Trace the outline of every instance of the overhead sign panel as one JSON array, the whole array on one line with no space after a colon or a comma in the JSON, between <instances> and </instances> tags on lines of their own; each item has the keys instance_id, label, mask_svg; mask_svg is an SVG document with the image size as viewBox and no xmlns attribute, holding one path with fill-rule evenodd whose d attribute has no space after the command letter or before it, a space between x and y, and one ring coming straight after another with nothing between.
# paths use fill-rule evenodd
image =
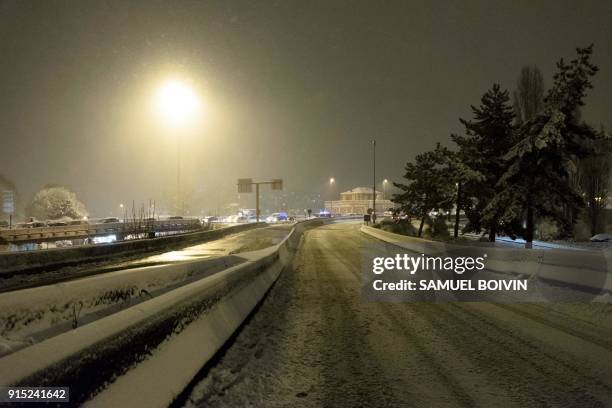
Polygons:
<instances>
[{"instance_id":1,"label":"overhead sign panel","mask_svg":"<svg viewBox=\"0 0 612 408\"><path fill-rule=\"evenodd\" d=\"M14 214L14 192L10 190L5 190L3 191L2 192L2 205L3 213L5 214L10 215Z\"/></svg>"},{"instance_id":2,"label":"overhead sign panel","mask_svg":"<svg viewBox=\"0 0 612 408\"><path fill-rule=\"evenodd\" d=\"M253 182L251 178L246 178L248 179L238 179L238 193L250 193L252 192L252 188Z\"/></svg>"},{"instance_id":3,"label":"overhead sign panel","mask_svg":"<svg viewBox=\"0 0 612 408\"><path fill-rule=\"evenodd\" d=\"M281 179L273 179L271 184L272 190L282 190L283 188L283 180Z\"/></svg>"}]
</instances>

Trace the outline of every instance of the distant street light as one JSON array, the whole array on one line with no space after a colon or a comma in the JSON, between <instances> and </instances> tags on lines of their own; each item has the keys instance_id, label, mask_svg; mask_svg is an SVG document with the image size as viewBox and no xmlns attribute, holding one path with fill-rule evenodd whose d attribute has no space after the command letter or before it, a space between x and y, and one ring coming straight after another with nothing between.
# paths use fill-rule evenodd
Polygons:
<instances>
[{"instance_id":1,"label":"distant street light","mask_svg":"<svg viewBox=\"0 0 612 408\"><path fill-rule=\"evenodd\" d=\"M158 111L169 126L175 129L184 127L195 119L200 109L200 101L193 89L183 82L176 80L169 80L160 87L156 96L156 106ZM182 215L184 209L181 195L180 176L181 136L180 132L176 134L177 152L177 215Z\"/></svg>"},{"instance_id":2,"label":"distant street light","mask_svg":"<svg viewBox=\"0 0 612 408\"><path fill-rule=\"evenodd\" d=\"M330 185L335 183L335 180L332 176L329 181Z\"/></svg>"},{"instance_id":3,"label":"distant street light","mask_svg":"<svg viewBox=\"0 0 612 408\"><path fill-rule=\"evenodd\" d=\"M388 181L389 180L385 179L383 181L383 199L387 199L386 189L387 187Z\"/></svg>"}]
</instances>

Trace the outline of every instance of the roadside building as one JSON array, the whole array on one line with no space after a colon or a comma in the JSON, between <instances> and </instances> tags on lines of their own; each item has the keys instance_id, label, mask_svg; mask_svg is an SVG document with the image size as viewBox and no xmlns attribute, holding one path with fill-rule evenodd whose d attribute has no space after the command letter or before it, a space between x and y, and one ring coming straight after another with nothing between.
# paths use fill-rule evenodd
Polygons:
<instances>
[{"instance_id":1,"label":"roadside building","mask_svg":"<svg viewBox=\"0 0 612 408\"><path fill-rule=\"evenodd\" d=\"M368 209L373 207L373 192L372 188L364 187L357 187L340 194L340 200L335 200L325 201L325 209L336 215L347 215L352 214L359 215L366 214ZM394 207L394 203L389 200L384 198L382 192L376 191L376 212L380 214L389 209Z\"/></svg>"}]
</instances>

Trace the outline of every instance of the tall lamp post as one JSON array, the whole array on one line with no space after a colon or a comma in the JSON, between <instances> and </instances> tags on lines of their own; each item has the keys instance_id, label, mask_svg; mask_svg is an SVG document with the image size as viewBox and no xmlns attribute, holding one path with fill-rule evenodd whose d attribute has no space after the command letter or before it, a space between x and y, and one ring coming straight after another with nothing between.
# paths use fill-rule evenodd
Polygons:
<instances>
[{"instance_id":1,"label":"tall lamp post","mask_svg":"<svg viewBox=\"0 0 612 408\"><path fill-rule=\"evenodd\" d=\"M331 200L330 213L330 217L333 216L333 207L334 199L333 201L333 196L332 194ZM331 188L335 183L335 178L331 177L329 180L329 184ZM333 195L333 192L332 193Z\"/></svg>"},{"instance_id":2,"label":"tall lamp post","mask_svg":"<svg viewBox=\"0 0 612 408\"><path fill-rule=\"evenodd\" d=\"M176 80L169 80L159 88L156 99L157 109L164 119L167 125L175 131L177 156L176 163L176 187L177 191L176 208L178 214L182 215L184 209L181 194L181 164L180 160L181 152L181 137L182 133L179 128L185 127L188 123L194 119L200 106L200 102L193 89L183 82Z\"/></svg>"},{"instance_id":3,"label":"tall lamp post","mask_svg":"<svg viewBox=\"0 0 612 408\"><path fill-rule=\"evenodd\" d=\"M376 218L376 140L372 140L373 152L373 203L372 222L374 225Z\"/></svg>"}]
</instances>

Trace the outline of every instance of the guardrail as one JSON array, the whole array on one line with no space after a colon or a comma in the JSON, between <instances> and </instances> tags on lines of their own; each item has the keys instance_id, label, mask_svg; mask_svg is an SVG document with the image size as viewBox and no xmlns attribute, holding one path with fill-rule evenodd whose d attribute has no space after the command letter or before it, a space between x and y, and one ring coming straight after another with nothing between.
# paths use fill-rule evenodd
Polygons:
<instances>
[{"instance_id":1,"label":"guardrail","mask_svg":"<svg viewBox=\"0 0 612 408\"><path fill-rule=\"evenodd\" d=\"M76 405L87 401L88 406L168 406L241 324L275 282L284 266L288 264L304 230L311 227L321 225L330 221L317 219L296 224L287 237L279 244L263 250L240 254L246 262L181 287L122 311L16 352L0 359L0 381L2 386L35 385L39 386L70 385L71 404Z\"/></svg>"},{"instance_id":2,"label":"guardrail","mask_svg":"<svg viewBox=\"0 0 612 408\"><path fill-rule=\"evenodd\" d=\"M0 277L10 276L12 274L26 272L36 272L41 269L56 268L112 258L113 257L124 256L170 249L193 243L199 243L220 238L227 234L240 232L248 229L261 227L267 225L263 223L252 223L250 224L243 224L222 228L167 236L149 239L131 240L99 245L88 245L63 248L44 249L35 251L5 252L0 253Z\"/></svg>"},{"instance_id":3,"label":"guardrail","mask_svg":"<svg viewBox=\"0 0 612 408\"><path fill-rule=\"evenodd\" d=\"M129 222L119 222L75 225L46 227L24 228L0 229L0 241L4 241L8 243L18 243L54 241L76 239L82 239L90 237L102 236L114 234L124 236L132 234L140 234L150 232L188 231L200 228L202 223L197 219L179 219L175 220L158 220Z\"/></svg>"}]
</instances>

